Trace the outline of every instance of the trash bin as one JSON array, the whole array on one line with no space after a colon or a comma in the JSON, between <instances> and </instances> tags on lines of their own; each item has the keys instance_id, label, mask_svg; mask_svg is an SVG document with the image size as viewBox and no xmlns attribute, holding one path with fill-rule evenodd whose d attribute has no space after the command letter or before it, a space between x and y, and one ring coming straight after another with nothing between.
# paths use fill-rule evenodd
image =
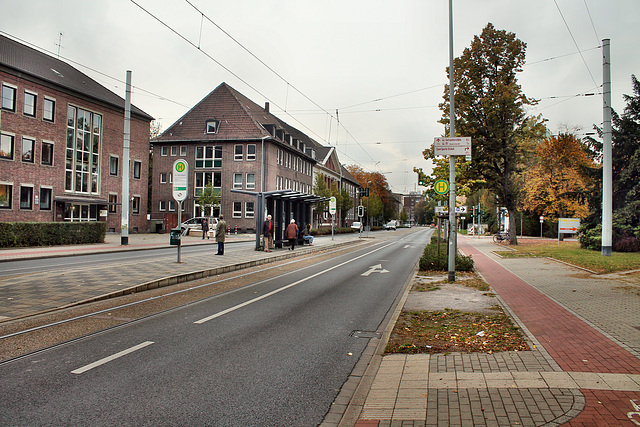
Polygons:
<instances>
[{"instance_id":1,"label":"trash bin","mask_svg":"<svg viewBox=\"0 0 640 427\"><path fill-rule=\"evenodd\" d=\"M181 228L174 228L176 229L171 229L170 234L170 245L176 245L180 246L181 244L181 238L182 232Z\"/></svg>"}]
</instances>

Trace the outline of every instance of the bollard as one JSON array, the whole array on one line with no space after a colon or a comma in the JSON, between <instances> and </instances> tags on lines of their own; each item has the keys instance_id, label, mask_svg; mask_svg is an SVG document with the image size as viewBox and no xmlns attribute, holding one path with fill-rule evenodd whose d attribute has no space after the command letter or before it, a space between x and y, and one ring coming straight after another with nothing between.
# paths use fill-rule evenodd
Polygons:
<instances>
[{"instance_id":1,"label":"bollard","mask_svg":"<svg viewBox=\"0 0 640 427\"><path fill-rule=\"evenodd\" d=\"M238 232L238 228L236 224L235 226L235 233L237 236Z\"/></svg>"}]
</instances>

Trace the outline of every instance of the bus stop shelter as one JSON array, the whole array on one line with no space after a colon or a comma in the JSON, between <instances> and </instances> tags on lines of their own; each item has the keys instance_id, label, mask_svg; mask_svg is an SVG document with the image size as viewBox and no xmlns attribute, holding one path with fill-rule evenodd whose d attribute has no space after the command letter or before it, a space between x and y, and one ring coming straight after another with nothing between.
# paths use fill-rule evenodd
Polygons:
<instances>
[{"instance_id":1,"label":"bus stop shelter","mask_svg":"<svg viewBox=\"0 0 640 427\"><path fill-rule=\"evenodd\" d=\"M244 190L231 190L231 192L254 195L256 199L256 249L262 249L261 235L262 236L263 225L267 215L271 215L274 229L273 236L275 246L280 248L285 240L285 230L291 219L294 219L300 230L308 224L312 224L312 205L316 203L329 201L329 198L288 190L278 190L266 192L252 192Z\"/></svg>"}]
</instances>

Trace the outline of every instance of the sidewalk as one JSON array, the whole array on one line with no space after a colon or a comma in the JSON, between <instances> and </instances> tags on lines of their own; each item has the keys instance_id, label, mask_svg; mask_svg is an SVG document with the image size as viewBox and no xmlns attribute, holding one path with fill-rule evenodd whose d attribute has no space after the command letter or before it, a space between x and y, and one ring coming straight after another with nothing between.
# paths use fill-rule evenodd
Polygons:
<instances>
[{"instance_id":1,"label":"sidewalk","mask_svg":"<svg viewBox=\"0 0 640 427\"><path fill-rule=\"evenodd\" d=\"M0 267L9 268L7 261L105 253L119 253L131 251L130 255L118 264L118 268L113 268L113 261L102 266L94 262L80 265L61 271L23 274L17 270L15 275L0 277L0 322L6 321L83 303L165 286L285 259L307 253L358 241L358 234L336 235L333 241L329 235L315 239L313 246L297 246L295 251L277 249L270 253L254 250L255 235L244 234L228 234L225 245L225 255L220 257L212 255L217 251L216 239L204 239L200 236L183 236L182 246L208 245L211 251L194 254L181 253L181 262L177 264L177 249L171 257L164 256L154 260L136 261L136 251L162 248L178 248L169 244L169 234L129 234L129 245L120 245L121 239L120 234L107 234L104 244L75 245L54 247L21 248L0 250ZM246 243L240 247L241 241Z\"/></svg>"},{"instance_id":2,"label":"sidewalk","mask_svg":"<svg viewBox=\"0 0 640 427\"><path fill-rule=\"evenodd\" d=\"M384 345L378 347L379 352L362 376L361 397L352 400L340 425L373 426L559 426L601 426L640 425L640 296L618 287L618 283L548 259L503 259L491 252L497 247L488 239L459 236L459 249L467 255L472 255L478 271L490 285L535 347L532 351L483 354L391 355L379 357Z\"/></svg>"}]
</instances>

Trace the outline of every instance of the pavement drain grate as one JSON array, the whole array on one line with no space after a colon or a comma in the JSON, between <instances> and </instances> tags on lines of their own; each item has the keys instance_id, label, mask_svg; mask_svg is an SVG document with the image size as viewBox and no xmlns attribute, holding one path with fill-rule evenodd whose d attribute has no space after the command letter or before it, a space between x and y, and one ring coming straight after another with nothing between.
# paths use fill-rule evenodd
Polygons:
<instances>
[{"instance_id":1,"label":"pavement drain grate","mask_svg":"<svg viewBox=\"0 0 640 427\"><path fill-rule=\"evenodd\" d=\"M367 331L355 330L351 332L350 336L357 338L369 338L367 339L376 338L380 338L382 334L378 332L372 331Z\"/></svg>"}]
</instances>

